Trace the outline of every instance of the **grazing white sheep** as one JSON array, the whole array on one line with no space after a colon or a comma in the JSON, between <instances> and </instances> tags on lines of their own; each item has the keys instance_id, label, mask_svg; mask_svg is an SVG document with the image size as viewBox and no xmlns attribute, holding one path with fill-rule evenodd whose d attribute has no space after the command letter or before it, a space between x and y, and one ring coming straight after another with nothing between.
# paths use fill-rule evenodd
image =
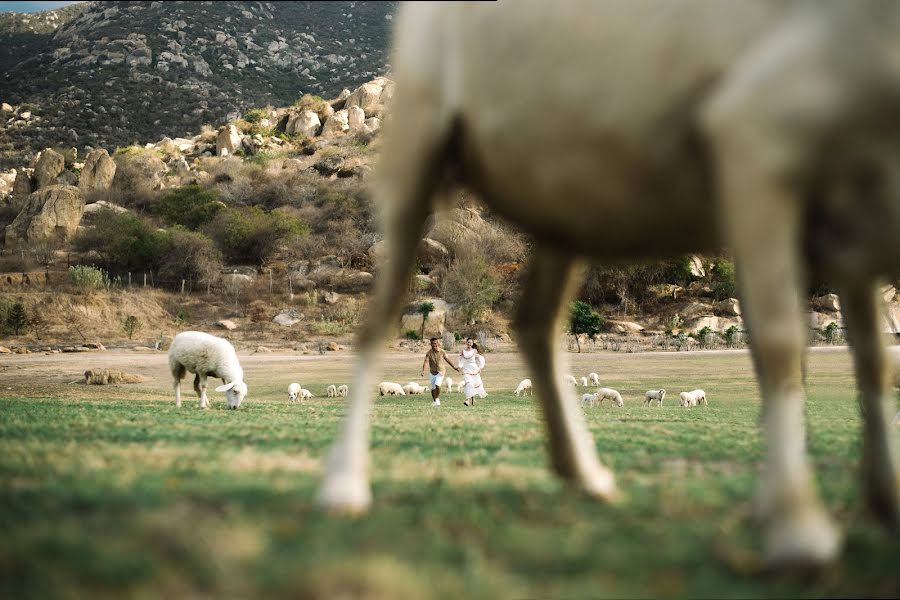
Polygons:
<instances>
[{"instance_id":1,"label":"grazing white sheep","mask_svg":"<svg viewBox=\"0 0 900 600\"><path fill-rule=\"evenodd\" d=\"M390 395L406 395L406 394L403 388L400 384L392 382L381 382L378 386L378 391L381 396Z\"/></svg>"},{"instance_id":2,"label":"grazing white sheep","mask_svg":"<svg viewBox=\"0 0 900 600\"><path fill-rule=\"evenodd\" d=\"M599 394L595 393L582 394L581 405L583 409L586 403L590 402L590 407L593 407L598 400L598 395Z\"/></svg>"},{"instance_id":3,"label":"grazing white sheep","mask_svg":"<svg viewBox=\"0 0 900 600\"><path fill-rule=\"evenodd\" d=\"M337 388L337 393L338 397L347 397L349 392L348 387L347 385L342 385Z\"/></svg>"},{"instance_id":4,"label":"grazing white sheep","mask_svg":"<svg viewBox=\"0 0 900 600\"><path fill-rule=\"evenodd\" d=\"M652 401L655 400L657 404L657 406L661 406L666 393L665 389L660 389L656 390L648 390L645 394L645 405L650 406Z\"/></svg>"},{"instance_id":5,"label":"grazing white sheep","mask_svg":"<svg viewBox=\"0 0 900 600\"><path fill-rule=\"evenodd\" d=\"M290 402L298 400L300 393L301 389L301 385L298 383L291 383L288 387L288 398Z\"/></svg>"},{"instance_id":6,"label":"grazing white sheep","mask_svg":"<svg viewBox=\"0 0 900 600\"><path fill-rule=\"evenodd\" d=\"M840 287L842 310L853 344L866 436L863 469L867 508L888 525L900 525L900 451L888 410L893 413L878 319L878 278L896 274L900 261L896 126L900 74L895 57L900 2L619 2L522 0L496 3L410 3L403 6L395 22L393 68L397 84L382 146L374 193L383 213L386 254L366 321L358 330L355 389L340 434L326 463L319 501L331 510L365 511L371 503L368 453L370 398L380 347L397 323L423 228L449 184L468 184L491 210L526 231L534 242L516 322L520 344L541 399L551 467L560 477L600 500L617 497L614 475L600 462L582 413L560 385L567 368L555 344L567 303L577 288L576 266L582 257L611 261L715 251L725 245L733 250L761 397L765 455L758 495L766 562L822 564L837 556L841 538L819 500L805 447L803 367L807 330L801 301L809 272L820 273ZM570 128L534 115L579 115L580 127ZM540 52L521 52L540 35Z\"/></svg>"},{"instance_id":7,"label":"grazing white sheep","mask_svg":"<svg viewBox=\"0 0 900 600\"><path fill-rule=\"evenodd\" d=\"M457 383L457 393L462 393L465 383L464 381L461 381Z\"/></svg>"},{"instance_id":8,"label":"grazing white sheep","mask_svg":"<svg viewBox=\"0 0 900 600\"><path fill-rule=\"evenodd\" d=\"M444 383L446 386L448 392L452 392L453 390L453 378L449 376L444 379Z\"/></svg>"},{"instance_id":9,"label":"grazing white sheep","mask_svg":"<svg viewBox=\"0 0 900 600\"><path fill-rule=\"evenodd\" d=\"M516 388L514 393L518 397L520 394L525 395L528 393L528 395L533 395L532 388L532 383L530 379L526 378L521 381Z\"/></svg>"},{"instance_id":10,"label":"grazing white sheep","mask_svg":"<svg viewBox=\"0 0 900 600\"><path fill-rule=\"evenodd\" d=\"M310 390L304 388L300 390L300 396L301 400L312 399L313 395Z\"/></svg>"},{"instance_id":11,"label":"grazing white sheep","mask_svg":"<svg viewBox=\"0 0 900 600\"><path fill-rule=\"evenodd\" d=\"M588 376L589 382L590 380L591 385L595 385L598 386L600 385L599 375L595 372L591 372Z\"/></svg>"},{"instance_id":12,"label":"grazing white sheep","mask_svg":"<svg viewBox=\"0 0 900 600\"><path fill-rule=\"evenodd\" d=\"M587 387L588 385L588 378L586 377L582 377L581 379L581 383L582 387Z\"/></svg>"},{"instance_id":13,"label":"grazing white sheep","mask_svg":"<svg viewBox=\"0 0 900 600\"><path fill-rule=\"evenodd\" d=\"M194 388L200 400L200 408L209 409L209 400L206 394L207 379L210 375L223 380L224 384L215 388L216 391L225 393L229 408L237 409L247 394L248 388L243 379L243 371L233 347L227 340L200 331L188 331L177 334L173 340L168 353L169 367L173 377L177 408L181 406L180 384L186 372L195 373Z\"/></svg>"},{"instance_id":14,"label":"grazing white sheep","mask_svg":"<svg viewBox=\"0 0 900 600\"><path fill-rule=\"evenodd\" d=\"M429 389L415 382L410 382L406 385L402 386L403 391L408 395L413 395L425 393Z\"/></svg>"},{"instance_id":15,"label":"grazing white sheep","mask_svg":"<svg viewBox=\"0 0 900 600\"><path fill-rule=\"evenodd\" d=\"M600 388L596 393L599 405L602 406L603 400L608 399L616 403L618 407L623 407L624 403L621 394L616 390L609 388Z\"/></svg>"},{"instance_id":16,"label":"grazing white sheep","mask_svg":"<svg viewBox=\"0 0 900 600\"><path fill-rule=\"evenodd\" d=\"M326 396L329 397L337 397L337 388L335 385L331 384L326 389Z\"/></svg>"},{"instance_id":17,"label":"grazing white sheep","mask_svg":"<svg viewBox=\"0 0 900 600\"><path fill-rule=\"evenodd\" d=\"M679 395L681 400L680 403L682 407L696 406L700 404L708 405L708 404L704 390L698 389L688 392L681 392Z\"/></svg>"},{"instance_id":18,"label":"grazing white sheep","mask_svg":"<svg viewBox=\"0 0 900 600\"><path fill-rule=\"evenodd\" d=\"M573 386L573 387L577 387L578 383L575 377L571 375L566 375L565 378L565 383L566 383Z\"/></svg>"}]
</instances>

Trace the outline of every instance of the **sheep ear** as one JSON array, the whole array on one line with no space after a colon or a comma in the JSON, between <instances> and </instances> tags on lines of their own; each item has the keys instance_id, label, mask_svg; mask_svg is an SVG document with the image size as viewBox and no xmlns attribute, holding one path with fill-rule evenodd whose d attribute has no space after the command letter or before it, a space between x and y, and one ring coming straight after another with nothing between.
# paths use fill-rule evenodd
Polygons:
<instances>
[{"instance_id":1,"label":"sheep ear","mask_svg":"<svg viewBox=\"0 0 900 600\"><path fill-rule=\"evenodd\" d=\"M231 382L231 383L219 386L215 388L215 391L220 392L225 392L233 388L236 382Z\"/></svg>"}]
</instances>

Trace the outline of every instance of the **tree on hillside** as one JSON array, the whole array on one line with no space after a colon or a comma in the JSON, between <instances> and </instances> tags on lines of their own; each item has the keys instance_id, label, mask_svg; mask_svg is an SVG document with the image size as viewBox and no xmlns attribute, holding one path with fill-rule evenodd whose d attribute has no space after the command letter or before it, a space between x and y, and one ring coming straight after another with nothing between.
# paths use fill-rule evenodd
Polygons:
<instances>
[{"instance_id":1,"label":"tree on hillside","mask_svg":"<svg viewBox=\"0 0 900 600\"><path fill-rule=\"evenodd\" d=\"M576 301L570 305L570 319L569 328L572 334L574 334L579 354L581 350L579 338L580 334L594 335L599 333L603 320L601 316L592 310L589 304L581 301Z\"/></svg>"},{"instance_id":2,"label":"tree on hillside","mask_svg":"<svg viewBox=\"0 0 900 600\"><path fill-rule=\"evenodd\" d=\"M123 320L122 324L123 330L130 340L132 339L134 334L141 329L142 325L141 321L137 317L133 315L129 315Z\"/></svg>"},{"instance_id":3,"label":"tree on hillside","mask_svg":"<svg viewBox=\"0 0 900 600\"><path fill-rule=\"evenodd\" d=\"M27 328L28 318L24 304L20 302L15 302L10 308L6 320L6 324L13 332L17 337L23 329Z\"/></svg>"},{"instance_id":4,"label":"tree on hillside","mask_svg":"<svg viewBox=\"0 0 900 600\"><path fill-rule=\"evenodd\" d=\"M420 337L424 340L424 331L427 320L430 314L434 311L435 307L433 303L429 301L424 301L417 307L417 312L422 315L423 319L421 332Z\"/></svg>"},{"instance_id":5,"label":"tree on hillside","mask_svg":"<svg viewBox=\"0 0 900 600\"><path fill-rule=\"evenodd\" d=\"M500 291L496 278L484 257L479 255L474 255L458 259L448 272L443 282L442 291L444 298L449 302L456 305L468 324L474 322L487 310L491 307L498 297Z\"/></svg>"}]
</instances>

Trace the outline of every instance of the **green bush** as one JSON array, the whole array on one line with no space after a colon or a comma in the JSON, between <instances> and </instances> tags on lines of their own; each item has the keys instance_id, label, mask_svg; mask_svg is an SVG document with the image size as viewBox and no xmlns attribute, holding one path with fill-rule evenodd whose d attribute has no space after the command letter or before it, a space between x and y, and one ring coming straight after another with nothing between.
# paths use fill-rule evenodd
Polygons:
<instances>
[{"instance_id":1,"label":"green bush","mask_svg":"<svg viewBox=\"0 0 900 600\"><path fill-rule=\"evenodd\" d=\"M221 210L209 227L208 232L228 261L234 263L264 263L281 244L290 238L307 234L309 229L301 220L289 215L268 213L257 207L248 208L230 208Z\"/></svg>"},{"instance_id":2,"label":"green bush","mask_svg":"<svg viewBox=\"0 0 900 600\"><path fill-rule=\"evenodd\" d=\"M195 230L206 224L210 223L223 206L216 191L204 188L198 185L189 185L174 189L165 194L154 208L154 212L160 216L170 225L180 225L192 230Z\"/></svg>"},{"instance_id":3,"label":"green bush","mask_svg":"<svg viewBox=\"0 0 900 600\"><path fill-rule=\"evenodd\" d=\"M711 275L711 286L716 300L722 300L736 296L736 288L735 267L733 262L727 259L722 258L715 260Z\"/></svg>"},{"instance_id":4,"label":"green bush","mask_svg":"<svg viewBox=\"0 0 900 600\"><path fill-rule=\"evenodd\" d=\"M599 333L604 321L600 315L593 311L590 305L581 301L575 301L570 305L569 328L570 332L574 334L579 354L581 351L580 342L578 338L581 334L592 335Z\"/></svg>"},{"instance_id":5,"label":"green bush","mask_svg":"<svg viewBox=\"0 0 900 600\"><path fill-rule=\"evenodd\" d=\"M20 302L15 302L8 308L5 320L5 323L7 327L13 334L17 336L27 328L28 322L28 316L24 304Z\"/></svg>"},{"instance_id":6,"label":"green bush","mask_svg":"<svg viewBox=\"0 0 900 600\"><path fill-rule=\"evenodd\" d=\"M407 330L405 333L405 338L411 340L418 340L422 339L419 333L414 330Z\"/></svg>"},{"instance_id":7,"label":"green bush","mask_svg":"<svg viewBox=\"0 0 900 600\"><path fill-rule=\"evenodd\" d=\"M74 240L74 247L79 252L96 254L98 262L109 270L115 272L153 270L158 268L167 249L168 235L165 231L159 231L145 220L135 215L106 210L97 215L95 226L78 234Z\"/></svg>"},{"instance_id":8,"label":"green bush","mask_svg":"<svg viewBox=\"0 0 900 600\"><path fill-rule=\"evenodd\" d=\"M102 269L90 266L78 265L80 266L71 266L68 271L68 281L80 291L84 291L106 289L110 287L110 281L106 272Z\"/></svg>"},{"instance_id":9,"label":"green bush","mask_svg":"<svg viewBox=\"0 0 900 600\"><path fill-rule=\"evenodd\" d=\"M222 267L222 255L214 241L204 234L185 230L180 227L175 227L168 231L166 252L159 265L159 275L164 279L174 280L185 279L209 283L213 281Z\"/></svg>"},{"instance_id":10,"label":"green bush","mask_svg":"<svg viewBox=\"0 0 900 600\"><path fill-rule=\"evenodd\" d=\"M248 111L244 114L243 119L249 123L254 124L258 123L264 119L268 118L271 112L271 109L263 108L258 108L256 109L252 109Z\"/></svg>"}]
</instances>

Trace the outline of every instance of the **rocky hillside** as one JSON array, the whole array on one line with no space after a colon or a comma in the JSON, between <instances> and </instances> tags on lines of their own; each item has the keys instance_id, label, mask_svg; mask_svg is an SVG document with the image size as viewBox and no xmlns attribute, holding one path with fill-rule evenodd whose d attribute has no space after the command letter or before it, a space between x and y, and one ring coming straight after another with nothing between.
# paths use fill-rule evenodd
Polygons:
<instances>
[{"instance_id":1,"label":"rocky hillside","mask_svg":"<svg viewBox=\"0 0 900 600\"><path fill-rule=\"evenodd\" d=\"M197 133L202 125L233 119L254 107L289 105L306 93L327 97L335 96L345 87L354 87L388 70L387 51L396 3L338 2L92 2L45 13L9 16L0 21L1 101L10 109L0 116L0 166L14 166L45 147L107 148Z\"/></svg>"}]
</instances>

